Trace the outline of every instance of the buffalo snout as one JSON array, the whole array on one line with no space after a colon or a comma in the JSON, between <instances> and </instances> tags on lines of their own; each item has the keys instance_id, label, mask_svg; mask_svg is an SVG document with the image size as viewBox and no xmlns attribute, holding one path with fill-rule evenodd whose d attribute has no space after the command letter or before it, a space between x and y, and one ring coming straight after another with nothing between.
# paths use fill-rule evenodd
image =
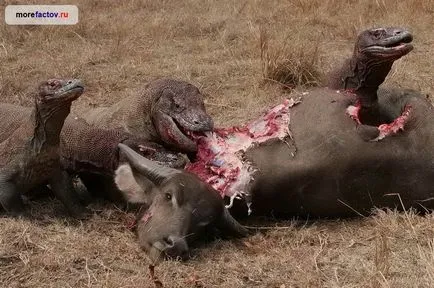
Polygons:
<instances>
[{"instance_id":1,"label":"buffalo snout","mask_svg":"<svg viewBox=\"0 0 434 288\"><path fill-rule=\"evenodd\" d=\"M188 245L185 239L177 236L169 236L163 238L163 242L162 243L164 247L165 247L163 251L166 256L167 257L173 259L178 259L185 260L188 258L189 254L189 250Z\"/></svg>"}]
</instances>

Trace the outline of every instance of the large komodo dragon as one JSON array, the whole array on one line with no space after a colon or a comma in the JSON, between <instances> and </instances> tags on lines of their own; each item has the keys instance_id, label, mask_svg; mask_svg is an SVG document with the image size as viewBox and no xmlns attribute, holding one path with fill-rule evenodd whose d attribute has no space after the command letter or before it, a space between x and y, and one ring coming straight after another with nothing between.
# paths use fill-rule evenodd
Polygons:
<instances>
[{"instance_id":1,"label":"large komodo dragon","mask_svg":"<svg viewBox=\"0 0 434 288\"><path fill-rule=\"evenodd\" d=\"M61 130L65 119L70 112L71 103L83 93L84 88L79 80L69 80L51 79L41 84L35 96L35 107L26 115L11 113L15 105L5 104L0 104L1 121L0 126L1 135L0 152L0 203L7 212L16 215L25 212L21 196L37 186L48 183L56 195L62 202L70 213L75 216L80 216L83 210L71 185L68 185L68 175L60 169L59 144Z\"/></svg>"},{"instance_id":2,"label":"large komodo dragon","mask_svg":"<svg viewBox=\"0 0 434 288\"><path fill-rule=\"evenodd\" d=\"M138 220L138 233L140 245L151 255L162 255L173 246L162 238L148 238L147 229L158 227L161 235L171 235L191 239L186 236L196 232L199 225L213 224L219 215L203 206L204 202L211 204L220 200L211 197L218 192L205 182L222 187L233 185L233 177L248 176L244 192L250 195L252 215L319 217L341 217L368 214L376 207L434 209L434 152L432 148L434 141L434 108L425 98L410 94L386 94L383 102L388 104L384 117L396 120L379 126L366 124L357 115L355 106L364 101L363 94L355 94L326 88L312 89L300 104L291 109L289 128L292 136L281 141L277 139L256 145L246 151L226 151L236 141L242 142L252 138L264 129L268 132L277 127L268 124L278 113L274 109L257 123L265 125L244 126L215 133L207 137L200 137L199 153L207 162L200 164L201 156L191 170L203 178L204 182L192 173L162 167L152 163L125 147L120 147L128 156L130 166L121 166L117 171L116 182L127 198L143 194L145 190L131 191L126 183L140 184L141 177L152 175L162 199L146 202L146 212ZM411 49L409 34L403 30L391 35L372 33L373 39L389 39L380 48L376 40L364 48L365 53L370 50L376 53L403 55ZM379 70L373 69L385 61L368 61L357 70L359 74L357 87L369 87L381 84L371 74ZM243 165L237 167L227 180L220 176L232 167L225 167L225 160L236 158L242 153ZM370 140L360 136L359 125L366 125L376 132ZM243 233L243 228L235 223L232 227ZM162 223L173 223L169 227ZM213 182L216 178L222 182Z\"/></svg>"},{"instance_id":3,"label":"large komodo dragon","mask_svg":"<svg viewBox=\"0 0 434 288\"><path fill-rule=\"evenodd\" d=\"M202 95L197 87L186 82L172 79L160 79L148 83L140 92L126 98L115 104L110 107L93 109L80 116L90 124L102 128L122 130L174 149L183 152L196 152L197 148L196 143L191 140L187 134L191 132L201 132L210 131L214 128L212 119L206 112Z\"/></svg>"}]
</instances>

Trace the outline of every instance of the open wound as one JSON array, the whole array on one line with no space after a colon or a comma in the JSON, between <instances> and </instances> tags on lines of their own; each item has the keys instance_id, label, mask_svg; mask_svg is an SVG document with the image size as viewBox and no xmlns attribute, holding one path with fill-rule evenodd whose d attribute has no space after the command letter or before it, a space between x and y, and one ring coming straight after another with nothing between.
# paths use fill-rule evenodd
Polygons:
<instances>
[{"instance_id":1,"label":"open wound","mask_svg":"<svg viewBox=\"0 0 434 288\"><path fill-rule=\"evenodd\" d=\"M272 139L278 139L282 140L286 137L291 137L289 129L290 118L289 109L300 102L300 100L286 99L283 103L269 110L259 118L244 125L227 128L218 128L211 132L206 132L205 135L201 134L195 134L191 135L198 142L198 151L196 157L196 161L187 165L185 169L197 175L204 181L208 183L219 192L222 197L228 196L231 200L229 207L235 198L241 198L246 196L247 186L253 178L253 174L256 170L252 165L243 159L243 155L249 148Z\"/></svg>"},{"instance_id":2,"label":"open wound","mask_svg":"<svg viewBox=\"0 0 434 288\"><path fill-rule=\"evenodd\" d=\"M386 123L376 126L379 132L378 136L370 141L379 141L383 139L388 136L396 134L400 131L404 130L405 123L406 123L410 115L411 109L411 105L405 105L404 109L400 116L399 116L390 123ZM351 105L347 107L346 112L358 125L363 124L360 120L359 114L361 107L361 103L356 103L355 106Z\"/></svg>"}]
</instances>

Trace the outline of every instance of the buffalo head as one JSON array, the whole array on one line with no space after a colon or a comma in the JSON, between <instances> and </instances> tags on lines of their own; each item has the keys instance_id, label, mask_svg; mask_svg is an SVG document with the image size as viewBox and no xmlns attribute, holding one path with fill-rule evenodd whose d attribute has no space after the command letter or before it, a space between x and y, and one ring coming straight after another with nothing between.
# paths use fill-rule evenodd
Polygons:
<instances>
[{"instance_id":1,"label":"buffalo head","mask_svg":"<svg viewBox=\"0 0 434 288\"><path fill-rule=\"evenodd\" d=\"M118 167L115 173L115 182L128 202L143 204L142 208L137 217L137 233L140 246L149 256L154 263L165 257L185 259L188 255L189 245L193 239L201 233L205 227L213 225L221 230L225 234L233 236L246 236L247 230L242 226L229 214L219 193L206 183L200 181L196 175L160 165L140 155L126 145L119 144L120 150L124 155L128 162Z\"/></svg>"}]
</instances>

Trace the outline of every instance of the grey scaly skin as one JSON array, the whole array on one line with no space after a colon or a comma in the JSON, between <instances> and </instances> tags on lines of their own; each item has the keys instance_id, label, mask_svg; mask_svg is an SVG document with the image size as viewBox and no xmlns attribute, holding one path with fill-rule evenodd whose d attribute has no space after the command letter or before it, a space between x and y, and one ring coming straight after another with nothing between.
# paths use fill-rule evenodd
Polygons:
<instances>
[{"instance_id":1,"label":"grey scaly skin","mask_svg":"<svg viewBox=\"0 0 434 288\"><path fill-rule=\"evenodd\" d=\"M83 93L84 88L80 80L75 79L71 80L53 79L41 83L35 96L35 104L30 114L25 117L21 114L11 113L2 113L2 119L8 116L10 120L0 123L0 131L14 129L7 133L1 133L0 154L0 204L8 212L15 215L23 213L24 208L21 196L39 185L50 184L53 191L69 212L75 216L80 216L84 210L80 204L66 172L60 169L59 145L60 141L60 133L66 118L70 112L72 102ZM0 104L1 109L8 110L11 106L7 104Z\"/></svg>"},{"instance_id":2,"label":"grey scaly skin","mask_svg":"<svg viewBox=\"0 0 434 288\"><path fill-rule=\"evenodd\" d=\"M101 128L121 130L144 138L150 141L158 143L177 151L184 152L195 152L197 149L196 143L189 138L187 134L191 131L202 132L213 130L213 120L207 113L204 104L202 95L197 87L184 81L169 79L160 79L148 83L140 92L125 98L110 107L93 109L80 115L84 119L90 124Z\"/></svg>"},{"instance_id":3,"label":"grey scaly skin","mask_svg":"<svg viewBox=\"0 0 434 288\"><path fill-rule=\"evenodd\" d=\"M118 143L122 143L128 146L145 157L149 159L170 167L182 168L186 162L185 158L173 152L169 151L158 144L126 132L99 128L89 125L81 118L76 119L68 118L61 133L61 160L63 168L73 173L85 172L98 175L111 176L121 163L125 161L119 153Z\"/></svg>"}]
</instances>

